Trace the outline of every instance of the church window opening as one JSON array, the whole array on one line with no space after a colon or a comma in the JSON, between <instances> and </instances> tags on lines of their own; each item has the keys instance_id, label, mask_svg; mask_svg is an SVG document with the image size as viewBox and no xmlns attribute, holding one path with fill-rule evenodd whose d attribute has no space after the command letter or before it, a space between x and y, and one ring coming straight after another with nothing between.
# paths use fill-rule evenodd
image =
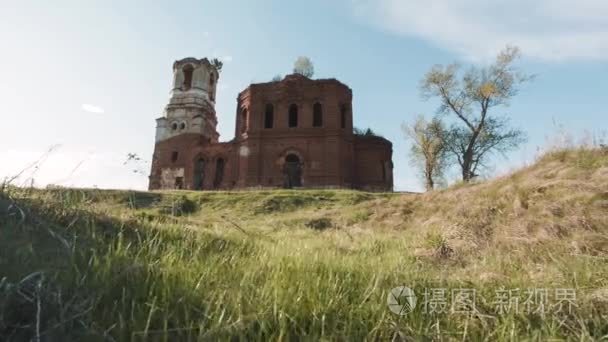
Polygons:
<instances>
[{"instance_id":1,"label":"church window opening","mask_svg":"<svg viewBox=\"0 0 608 342\"><path fill-rule=\"evenodd\" d=\"M292 104L289 108L288 123L289 127L293 128L298 126L298 107L296 104Z\"/></svg>"},{"instance_id":2,"label":"church window opening","mask_svg":"<svg viewBox=\"0 0 608 342\"><path fill-rule=\"evenodd\" d=\"M347 118L348 109L346 105L344 104L343 103L340 107L341 123L341 128L346 128L346 124Z\"/></svg>"},{"instance_id":3,"label":"church window opening","mask_svg":"<svg viewBox=\"0 0 608 342\"><path fill-rule=\"evenodd\" d=\"M243 110L242 108L241 119L241 133L245 133L247 131L248 121L248 111L245 107Z\"/></svg>"},{"instance_id":4,"label":"church window opening","mask_svg":"<svg viewBox=\"0 0 608 342\"><path fill-rule=\"evenodd\" d=\"M319 103L315 103L313 107L313 127L322 127L323 125L323 114L322 105Z\"/></svg>"},{"instance_id":5,"label":"church window opening","mask_svg":"<svg viewBox=\"0 0 608 342\"><path fill-rule=\"evenodd\" d=\"M186 90L190 89L192 86L192 79L194 68L189 64L182 69L184 76L183 88Z\"/></svg>"},{"instance_id":6,"label":"church window opening","mask_svg":"<svg viewBox=\"0 0 608 342\"><path fill-rule=\"evenodd\" d=\"M273 128L274 118L274 108L272 104L267 104L266 107L265 111L264 128L268 128L267 129Z\"/></svg>"}]
</instances>

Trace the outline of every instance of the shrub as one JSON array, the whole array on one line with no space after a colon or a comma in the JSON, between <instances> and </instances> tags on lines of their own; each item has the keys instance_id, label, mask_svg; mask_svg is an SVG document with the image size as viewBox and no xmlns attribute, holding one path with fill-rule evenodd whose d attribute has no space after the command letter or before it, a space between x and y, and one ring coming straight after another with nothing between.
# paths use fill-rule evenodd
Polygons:
<instances>
[{"instance_id":1,"label":"shrub","mask_svg":"<svg viewBox=\"0 0 608 342\"><path fill-rule=\"evenodd\" d=\"M186 196L187 195L183 195L179 197L169 197L162 202L159 211L162 214L170 215L175 216L180 216L184 215L191 214L199 210L199 204Z\"/></svg>"},{"instance_id":2,"label":"shrub","mask_svg":"<svg viewBox=\"0 0 608 342\"><path fill-rule=\"evenodd\" d=\"M327 218L320 218L316 219L312 219L305 223L305 226L316 230L324 230L332 227L333 225L331 219Z\"/></svg>"}]
</instances>

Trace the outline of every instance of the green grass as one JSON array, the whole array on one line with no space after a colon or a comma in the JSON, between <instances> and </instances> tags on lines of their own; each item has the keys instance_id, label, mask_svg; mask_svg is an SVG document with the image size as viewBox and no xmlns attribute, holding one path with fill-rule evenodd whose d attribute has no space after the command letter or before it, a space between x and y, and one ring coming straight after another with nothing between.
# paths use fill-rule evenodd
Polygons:
<instances>
[{"instance_id":1,"label":"green grass","mask_svg":"<svg viewBox=\"0 0 608 342\"><path fill-rule=\"evenodd\" d=\"M508 341L531 340L596 340L608 337L608 233L606 157L592 154L581 157L574 154L545 158L537 165L513 175L487 183L467 185L424 195L366 193L342 190L219 192L148 192L59 189L40 190L7 187L0 197L0 340L81 341L316 340L489 340ZM496 299L502 290L521 289L523 302L527 289L548 289L552 305L556 289L574 289L576 307L570 312L520 310L498 313ZM445 295L431 297L436 308L454 302L456 289L475 289L476 308L468 313L433 312L423 303L425 290L447 289ZM390 289L402 285L410 286L418 294L418 306L405 316L393 314L386 305ZM542 177L550 171L556 176Z\"/></svg>"}]
</instances>

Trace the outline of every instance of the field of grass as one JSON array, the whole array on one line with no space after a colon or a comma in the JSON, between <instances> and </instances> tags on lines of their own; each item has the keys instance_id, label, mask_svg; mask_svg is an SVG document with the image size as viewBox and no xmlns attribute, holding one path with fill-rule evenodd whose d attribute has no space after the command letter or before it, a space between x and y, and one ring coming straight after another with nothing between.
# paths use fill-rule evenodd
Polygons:
<instances>
[{"instance_id":1,"label":"field of grass","mask_svg":"<svg viewBox=\"0 0 608 342\"><path fill-rule=\"evenodd\" d=\"M502 178L423 194L382 194L340 190L209 192L142 192L87 189L29 189L4 187L0 193L0 341L173 341L224 340L391 340L401 341L440 340L448 341L591 340L608 339L608 152L597 150L563 150L543 156L536 164ZM411 312L393 313L386 302L391 290L404 285L415 291L417 301Z\"/></svg>"}]
</instances>

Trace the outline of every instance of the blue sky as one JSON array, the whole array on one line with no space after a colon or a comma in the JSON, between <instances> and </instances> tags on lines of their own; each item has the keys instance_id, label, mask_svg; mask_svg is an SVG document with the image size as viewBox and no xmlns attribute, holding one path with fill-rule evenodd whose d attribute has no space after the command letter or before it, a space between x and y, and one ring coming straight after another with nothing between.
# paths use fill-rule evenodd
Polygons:
<instances>
[{"instance_id":1,"label":"blue sky","mask_svg":"<svg viewBox=\"0 0 608 342\"><path fill-rule=\"evenodd\" d=\"M39 158L50 146L59 145L32 176L40 187L50 183L71 186L146 189L149 164L141 164L142 175L123 164L127 153L133 152L150 161L153 149L155 122L169 98L172 61L185 57L219 57L225 61L216 100L221 140L232 139L236 94L250 83L267 81L277 74L288 74L297 56L309 56L315 64L316 78L336 77L353 88L355 126L371 128L393 141L396 190L420 190L420 182L407 157L408 146L399 127L419 114L434 115L438 101L424 101L419 95L418 82L432 65L452 62L485 64L506 44L518 45L523 51L522 70L539 75L533 83L526 84L511 106L500 110L512 117L512 123L528 132L529 142L506 157L494 159L494 172L499 174L532 161L537 153L557 131L556 123L576 137L586 131L600 136L608 130L608 2L601 0L494 0L390 0L230 1L25 1L0 3L0 93L2 133L0 137L0 177L11 175Z\"/></svg>"}]
</instances>

